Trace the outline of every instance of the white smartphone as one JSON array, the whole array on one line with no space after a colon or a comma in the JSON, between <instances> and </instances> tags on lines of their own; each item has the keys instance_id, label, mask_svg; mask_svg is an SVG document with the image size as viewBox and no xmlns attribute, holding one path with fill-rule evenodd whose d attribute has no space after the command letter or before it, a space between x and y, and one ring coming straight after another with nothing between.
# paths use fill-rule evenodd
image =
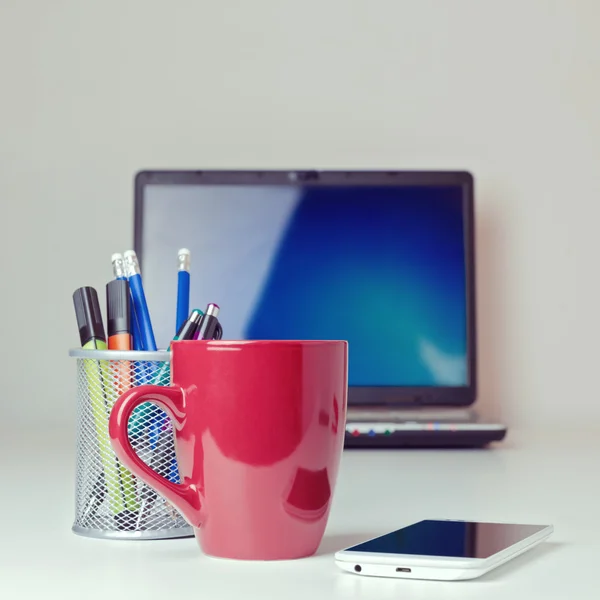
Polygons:
<instances>
[{"instance_id":1,"label":"white smartphone","mask_svg":"<svg viewBox=\"0 0 600 600\"><path fill-rule=\"evenodd\" d=\"M433 580L463 580L476 578L532 548L547 538L553 531L553 525L536 525L470 522L451 520L425 520L335 553L336 564L342 569L359 575Z\"/></svg>"}]
</instances>

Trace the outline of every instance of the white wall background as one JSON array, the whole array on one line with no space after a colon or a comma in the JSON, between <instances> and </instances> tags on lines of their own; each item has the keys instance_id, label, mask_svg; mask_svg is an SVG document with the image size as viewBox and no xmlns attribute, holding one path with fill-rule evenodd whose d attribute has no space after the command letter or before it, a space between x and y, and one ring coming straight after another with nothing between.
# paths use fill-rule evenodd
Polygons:
<instances>
[{"instance_id":1,"label":"white wall background","mask_svg":"<svg viewBox=\"0 0 600 600\"><path fill-rule=\"evenodd\" d=\"M110 275L109 254L132 243L132 174L140 168L301 167L336 168L468 168L477 176L481 373L481 407L517 428L600 420L600 401L596 384L600 371L599 280L600 166L600 4L591 0L301 0L206 1L114 0L87 3L78 0L0 0L0 276L0 341L3 422L37 420L54 426L74 419L74 366L66 353L78 340L70 294L80 285L103 287Z\"/></svg>"}]
</instances>

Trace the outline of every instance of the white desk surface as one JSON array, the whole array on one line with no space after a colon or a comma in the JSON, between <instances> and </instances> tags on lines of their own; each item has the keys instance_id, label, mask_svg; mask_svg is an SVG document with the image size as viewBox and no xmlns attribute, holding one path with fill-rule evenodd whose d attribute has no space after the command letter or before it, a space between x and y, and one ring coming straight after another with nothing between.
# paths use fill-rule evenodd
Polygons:
<instances>
[{"instance_id":1,"label":"white desk surface","mask_svg":"<svg viewBox=\"0 0 600 600\"><path fill-rule=\"evenodd\" d=\"M34 597L88 600L204 598L209 600L266 598L314 600L342 598L467 600L471 598L500 599L600 599L600 433L549 434L531 439L511 440L492 450L428 451L346 451L327 532L317 556L296 561L273 563L251 563L210 560L202 555L194 538L162 541L111 541L83 538L72 533L74 472L73 440L69 433L54 431L28 433L24 430L2 431L0 446L2 537L0 545L0 597L6 599ZM430 582L361 577L339 571L333 561L333 551L426 517L555 524L555 533L547 542L479 579L465 582Z\"/></svg>"}]
</instances>

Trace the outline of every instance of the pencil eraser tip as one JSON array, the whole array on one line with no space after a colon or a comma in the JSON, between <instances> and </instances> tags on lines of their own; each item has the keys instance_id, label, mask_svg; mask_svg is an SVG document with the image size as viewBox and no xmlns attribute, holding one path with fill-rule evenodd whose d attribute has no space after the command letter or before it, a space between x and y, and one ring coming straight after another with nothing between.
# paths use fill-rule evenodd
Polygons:
<instances>
[{"instance_id":1,"label":"pencil eraser tip","mask_svg":"<svg viewBox=\"0 0 600 600\"><path fill-rule=\"evenodd\" d=\"M178 254L180 255L182 254L189 255L191 254L189 249L185 248L181 248L180 250L179 248Z\"/></svg>"},{"instance_id":2,"label":"pencil eraser tip","mask_svg":"<svg viewBox=\"0 0 600 600\"><path fill-rule=\"evenodd\" d=\"M115 261L123 258L123 255L120 253L113 253L111 257L111 262L115 262Z\"/></svg>"}]
</instances>

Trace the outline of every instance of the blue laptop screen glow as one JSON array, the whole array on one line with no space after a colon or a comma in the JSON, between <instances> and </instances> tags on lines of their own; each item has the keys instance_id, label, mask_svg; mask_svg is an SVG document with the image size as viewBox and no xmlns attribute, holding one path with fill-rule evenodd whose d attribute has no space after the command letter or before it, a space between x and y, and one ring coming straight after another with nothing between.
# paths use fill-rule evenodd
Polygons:
<instances>
[{"instance_id":1,"label":"blue laptop screen glow","mask_svg":"<svg viewBox=\"0 0 600 600\"><path fill-rule=\"evenodd\" d=\"M468 383L465 248L463 213L463 189L459 186L377 186L319 187L215 185L149 185L145 188L142 274L156 336L159 347L166 347L175 333L177 250L182 246L191 249L191 307L204 308L209 301L220 305L225 339L343 339L349 342L349 385L358 386L464 386Z\"/></svg>"}]
</instances>

